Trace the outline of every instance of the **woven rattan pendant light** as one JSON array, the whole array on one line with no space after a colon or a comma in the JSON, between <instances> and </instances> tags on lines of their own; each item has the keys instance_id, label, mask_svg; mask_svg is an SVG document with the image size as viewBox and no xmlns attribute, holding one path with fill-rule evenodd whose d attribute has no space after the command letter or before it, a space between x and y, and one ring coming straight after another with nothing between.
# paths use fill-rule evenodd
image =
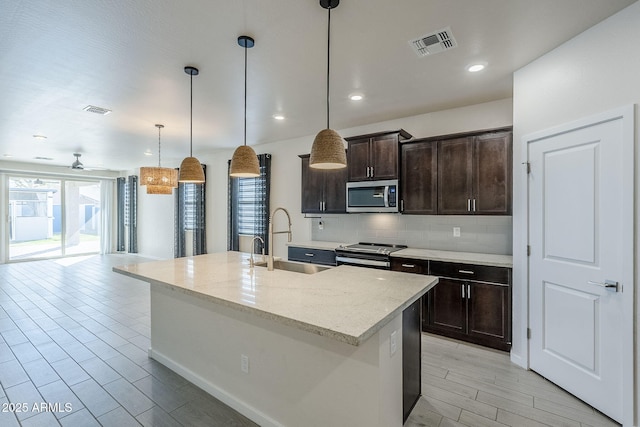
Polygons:
<instances>
[{"instance_id":1,"label":"woven rattan pendant light","mask_svg":"<svg viewBox=\"0 0 640 427\"><path fill-rule=\"evenodd\" d=\"M156 124L155 127L158 128L158 167L140 167L140 185L147 186L147 194L172 194L172 190L177 187L178 181L177 182L178 175L177 170L172 168L165 168L161 167L161 130L165 126L161 124Z\"/></svg>"},{"instance_id":2,"label":"woven rattan pendant light","mask_svg":"<svg viewBox=\"0 0 640 427\"><path fill-rule=\"evenodd\" d=\"M190 156L185 158L180 165L178 181L185 183L201 183L205 182L204 170L203 170L202 166L197 158L193 157L192 147L193 145L192 141L193 137L193 76L199 74L199 70L197 68L190 66L186 66L184 69L185 73L190 75L191 84L190 111L191 109L190 126Z\"/></svg>"},{"instance_id":3,"label":"woven rattan pendant light","mask_svg":"<svg viewBox=\"0 0 640 427\"><path fill-rule=\"evenodd\" d=\"M330 40L331 18L331 9L336 8L339 4L339 0L320 0L320 6L328 10L327 54L327 94L326 98L327 120L327 128L319 132L316 136L312 146L310 158L310 167L320 169L337 169L346 167L347 163L346 155L342 137L334 130L330 129L329 114L330 110L329 106L330 72Z\"/></svg>"},{"instance_id":4,"label":"woven rattan pendant light","mask_svg":"<svg viewBox=\"0 0 640 427\"><path fill-rule=\"evenodd\" d=\"M235 177L260 177L260 169L258 159L256 153L251 147L246 145L247 139L246 135L247 131L247 51L255 45L254 39L248 36L240 36L237 43L244 48L245 57L244 78L244 145L238 147L232 156L230 168L230 176Z\"/></svg>"}]
</instances>

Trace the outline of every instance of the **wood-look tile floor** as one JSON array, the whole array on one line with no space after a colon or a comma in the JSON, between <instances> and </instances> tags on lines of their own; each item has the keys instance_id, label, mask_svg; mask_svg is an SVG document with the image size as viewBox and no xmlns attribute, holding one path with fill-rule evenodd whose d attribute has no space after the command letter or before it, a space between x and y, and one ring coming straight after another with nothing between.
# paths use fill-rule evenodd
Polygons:
<instances>
[{"instance_id":1,"label":"wood-look tile floor","mask_svg":"<svg viewBox=\"0 0 640 427\"><path fill-rule=\"evenodd\" d=\"M432 427L468 426L473 427L531 427L544 426L579 427L620 427L618 424L534 372L525 370L511 363L506 353L423 333L422 344L422 396L406 422L405 427L427 426Z\"/></svg>"},{"instance_id":2,"label":"wood-look tile floor","mask_svg":"<svg viewBox=\"0 0 640 427\"><path fill-rule=\"evenodd\" d=\"M0 426L160 426L256 426L254 423L147 356L149 342L149 284L111 272L112 266L144 261L133 255L107 255L0 265ZM405 426L559 426L592 427L617 425L585 404L532 372L521 369L510 363L507 354L423 334L423 394Z\"/></svg>"}]
</instances>

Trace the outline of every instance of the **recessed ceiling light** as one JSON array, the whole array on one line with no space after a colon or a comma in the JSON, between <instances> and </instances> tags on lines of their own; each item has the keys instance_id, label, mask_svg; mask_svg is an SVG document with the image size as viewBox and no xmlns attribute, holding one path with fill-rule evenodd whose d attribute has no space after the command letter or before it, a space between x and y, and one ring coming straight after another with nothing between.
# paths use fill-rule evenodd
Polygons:
<instances>
[{"instance_id":1,"label":"recessed ceiling light","mask_svg":"<svg viewBox=\"0 0 640 427\"><path fill-rule=\"evenodd\" d=\"M359 101L363 99L363 95L361 94L351 94L349 97L350 100L355 101Z\"/></svg>"},{"instance_id":2,"label":"recessed ceiling light","mask_svg":"<svg viewBox=\"0 0 640 427\"><path fill-rule=\"evenodd\" d=\"M153 154L148 148L144 153L145 156L152 156Z\"/></svg>"},{"instance_id":3,"label":"recessed ceiling light","mask_svg":"<svg viewBox=\"0 0 640 427\"><path fill-rule=\"evenodd\" d=\"M285 116L280 114L276 114L272 117L276 120L279 120L280 121L285 119Z\"/></svg>"},{"instance_id":4,"label":"recessed ceiling light","mask_svg":"<svg viewBox=\"0 0 640 427\"><path fill-rule=\"evenodd\" d=\"M40 140L44 140L47 139L47 136L39 134L35 134L34 133L33 138Z\"/></svg>"},{"instance_id":5,"label":"recessed ceiling light","mask_svg":"<svg viewBox=\"0 0 640 427\"><path fill-rule=\"evenodd\" d=\"M473 64L467 67L467 71L473 73L481 71L486 68L486 64L482 63L476 63L478 64Z\"/></svg>"}]
</instances>

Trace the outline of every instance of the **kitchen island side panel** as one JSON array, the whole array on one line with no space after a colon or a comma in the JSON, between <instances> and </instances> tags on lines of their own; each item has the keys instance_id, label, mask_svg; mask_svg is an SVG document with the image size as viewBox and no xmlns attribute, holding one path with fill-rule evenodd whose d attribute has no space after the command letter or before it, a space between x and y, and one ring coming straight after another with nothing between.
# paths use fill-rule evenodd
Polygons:
<instances>
[{"instance_id":1,"label":"kitchen island side panel","mask_svg":"<svg viewBox=\"0 0 640 427\"><path fill-rule=\"evenodd\" d=\"M263 426L359 426L402 426L402 315L397 316L359 346L351 345L191 296L162 284L151 282L151 343L150 356L191 381L225 403ZM390 335L397 330L397 351L392 356L390 352ZM249 357L249 373L241 372L241 354Z\"/></svg>"}]
</instances>

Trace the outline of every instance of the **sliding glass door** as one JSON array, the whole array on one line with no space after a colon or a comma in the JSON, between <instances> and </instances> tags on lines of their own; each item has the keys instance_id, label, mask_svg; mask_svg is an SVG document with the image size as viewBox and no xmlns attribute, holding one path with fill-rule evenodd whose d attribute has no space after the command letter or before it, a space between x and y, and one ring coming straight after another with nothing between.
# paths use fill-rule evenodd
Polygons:
<instances>
[{"instance_id":1,"label":"sliding glass door","mask_svg":"<svg viewBox=\"0 0 640 427\"><path fill-rule=\"evenodd\" d=\"M100 250L101 221L100 216L100 182L95 182L43 177L9 176L8 238L9 260L20 260L59 257L69 255L96 253Z\"/></svg>"}]
</instances>

